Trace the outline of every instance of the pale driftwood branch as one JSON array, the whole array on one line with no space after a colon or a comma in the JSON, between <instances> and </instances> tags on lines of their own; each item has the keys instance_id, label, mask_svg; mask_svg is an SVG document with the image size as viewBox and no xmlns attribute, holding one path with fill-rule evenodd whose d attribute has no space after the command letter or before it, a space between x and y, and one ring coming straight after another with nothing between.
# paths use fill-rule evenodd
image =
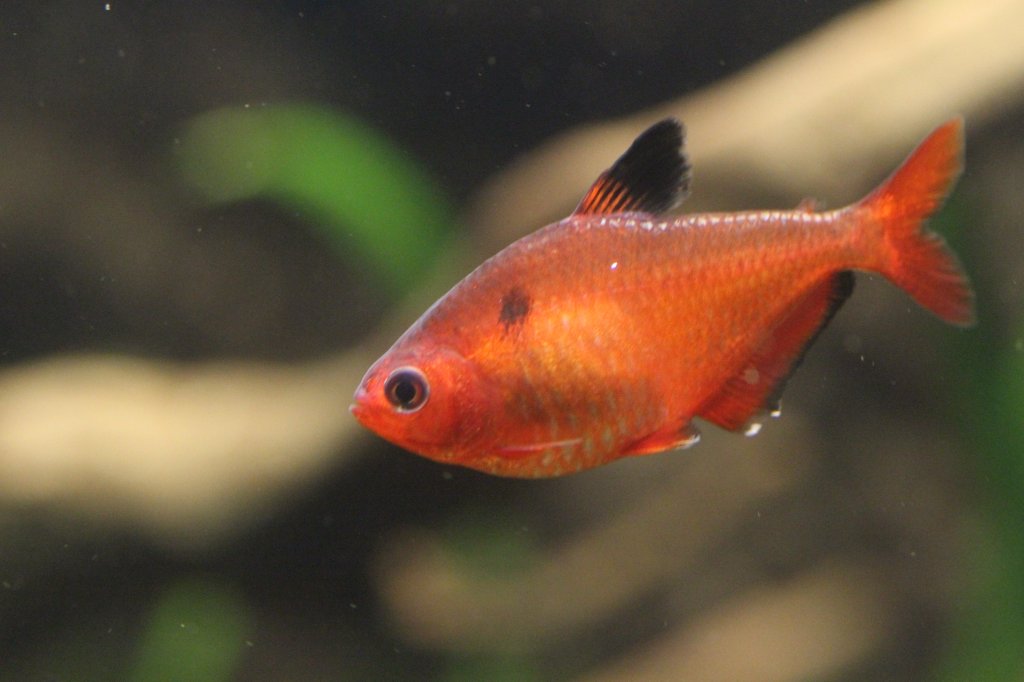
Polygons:
<instances>
[{"instance_id":1,"label":"pale driftwood branch","mask_svg":"<svg viewBox=\"0 0 1024 682\"><path fill-rule=\"evenodd\" d=\"M584 678L583 682L699 680L706 682L785 682L793 680L830 679L867 657L894 629L896 619L887 600L884 576L870 562L847 556L843 561L818 566L778 586L755 588L714 607L687 626L674 630L650 645L592 676Z\"/></svg>"},{"instance_id":2,"label":"pale driftwood branch","mask_svg":"<svg viewBox=\"0 0 1024 682\"><path fill-rule=\"evenodd\" d=\"M967 117L969 130L1024 100L1024 4L1018 0L898 0L866 4L735 76L679 99L614 121L576 129L555 138L489 180L476 197L466 220L488 238L488 252L569 212L598 173L617 157L640 131L661 117L672 115L685 122L696 178L685 210L759 208L739 203L768 195L793 204L807 196L823 199L832 206L852 200L880 179L934 126L958 112Z\"/></svg>"},{"instance_id":3,"label":"pale driftwood branch","mask_svg":"<svg viewBox=\"0 0 1024 682\"><path fill-rule=\"evenodd\" d=\"M212 363L192 366L113 357L75 357L50 360L6 372L0 378L0 496L9 504L58 507L77 517L136 527L165 542L194 546L208 544L265 506L344 462L355 451L338 449L341 443L355 441L357 427L346 412L352 388L365 367L366 359L355 353L352 357L291 367L252 363Z\"/></svg>"}]
</instances>

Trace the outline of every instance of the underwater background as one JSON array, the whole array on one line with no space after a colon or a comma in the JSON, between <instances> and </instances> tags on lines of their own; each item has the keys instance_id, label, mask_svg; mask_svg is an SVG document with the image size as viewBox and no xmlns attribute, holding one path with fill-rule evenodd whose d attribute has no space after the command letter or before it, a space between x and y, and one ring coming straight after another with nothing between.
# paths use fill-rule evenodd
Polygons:
<instances>
[{"instance_id":1,"label":"underwater background","mask_svg":"<svg viewBox=\"0 0 1024 682\"><path fill-rule=\"evenodd\" d=\"M10 0L0 13L0 680L423 680L453 682L476 680L1018 680L1024 678L1024 251L1024 5L1016 0L730 1L404 2L106 2ZM810 196L833 208L858 198L880 181L934 126L960 112L967 120L966 166L957 190L932 224L959 253L977 291L979 325L966 331L944 326L879 277L859 275L856 292L812 349L785 392L783 414L751 439L704 425L701 445L686 451L634 458L571 477L533 481L509 480L439 465L397 449L358 427L347 408L362 372L422 310L481 261L512 240L568 213L593 179L650 123L672 114L686 122L695 178L684 211L790 207Z\"/></svg>"}]
</instances>

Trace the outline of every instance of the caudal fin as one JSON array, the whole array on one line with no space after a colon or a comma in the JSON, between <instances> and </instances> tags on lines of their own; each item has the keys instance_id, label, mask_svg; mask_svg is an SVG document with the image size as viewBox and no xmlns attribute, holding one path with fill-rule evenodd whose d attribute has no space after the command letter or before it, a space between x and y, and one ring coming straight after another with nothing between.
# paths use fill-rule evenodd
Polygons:
<instances>
[{"instance_id":1,"label":"caudal fin","mask_svg":"<svg viewBox=\"0 0 1024 682\"><path fill-rule=\"evenodd\" d=\"M860 207L868 211L883 227L885 246L883 274L906 291L921 305L947 322L961 326L969 326L975 322L974 294L957 258L940 236L928 229L924 222L940 207L960 173L963 153L963 119L957 117L940 126L927 137L886 181L863 200Z\"/></svg>"}]
</instances>

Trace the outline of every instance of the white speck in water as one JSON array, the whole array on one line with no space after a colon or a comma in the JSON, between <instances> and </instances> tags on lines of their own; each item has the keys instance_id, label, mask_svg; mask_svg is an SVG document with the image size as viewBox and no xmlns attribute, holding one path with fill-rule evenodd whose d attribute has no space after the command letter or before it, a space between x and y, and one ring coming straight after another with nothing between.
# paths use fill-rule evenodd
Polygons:
<instances>
[{"instance_id":1,"label":"white speck in water","mask_svg":"<svg viewBox=\"0 0 1024 682\"><path fill-rule=\"evenodd\" d=\"M619 265L617 261L616 262L612 262L610 265L610 269L614 271L615 270L617 270L618 266Z\"/></svg>"},{"instance_id":2,"label":"white speck in water","mask_svg":"<svg viewBox=\"0 0 1024 682\"><path fill-rule=\"evenodd\" d=\"M111 3L105 3L104 8L105 11L111 11Z\"/></svg>"},{"instance_id":3,"label":"white speck in water","mask_svg":"<svg viewBox=\"0 0 1024 682\"><path fill-rule=\"evenodd\" d=\"M754 421L748 424L745 431L744 430L744 435L748 437L752 437L758 434L762 428L763 425L759 422Z\"/></svg>"},{"instance_id":4,"label":"white speck in water","mask_svg":"<svg viewBox=\"0 0 1024 682\"><path fill-rule=\"evenodd\" d=\"M759 372L756 368L752 367L748 367L743 373L743 378L745 382L752 385L758 383L759 379Z\"/></svg>"},{"instance_id":5,"label":"white speck in water","mask_svg":"<svg viewBox=\"0 0 1024 682\"><path fill-rule=\"evenodd\" d=\"M780 417L782 413L781 402L778 402L769 412L769 417L776 419Z\"/></svg>"}]
</instances>

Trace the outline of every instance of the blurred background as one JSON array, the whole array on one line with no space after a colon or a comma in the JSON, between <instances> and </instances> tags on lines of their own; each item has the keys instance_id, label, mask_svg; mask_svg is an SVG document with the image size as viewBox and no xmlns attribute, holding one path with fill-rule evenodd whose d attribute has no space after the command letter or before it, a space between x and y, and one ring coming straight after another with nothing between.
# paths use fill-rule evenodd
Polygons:
<instances>
[{"instance_id":1,"label":"blurred background","mask_svg":"<svg viewBox=\"0 0 1024 682\"><path fill-rule=\"evenodd\" d=\"M452 2L120 2L11 0L0 7L0 680L1024 680L1024 167L1024 9L1014 0L747 2L717 0L529 3ZM633 459L560 480L505 480L421 460L360 430L346 411L361 373L426 306L497 248L569 212L590 182L646 126L668 113L686 121L696 174L688 210L794 206L807 195L837 207L869 191L934 126L958 112L967 116L966 173L935 225L959 252L978 292L980 325L968 331L943 326L882 281L867 276L787 387L784 415L752 440L706 427L702 444L685 452Z\"/></svg>"}]
</instances>

